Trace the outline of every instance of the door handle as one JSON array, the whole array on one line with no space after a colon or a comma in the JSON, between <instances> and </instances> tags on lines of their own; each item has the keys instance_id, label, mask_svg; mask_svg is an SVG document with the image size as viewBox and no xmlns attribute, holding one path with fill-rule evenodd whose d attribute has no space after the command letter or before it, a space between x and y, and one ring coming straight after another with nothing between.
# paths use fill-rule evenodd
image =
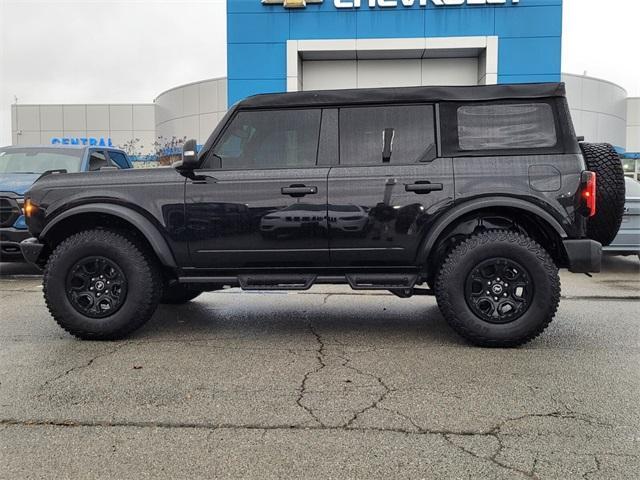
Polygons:
<instances>
[{"instance_id":1,"label":"door handle","mask_svg":"<svg viewBox=\"0 0 640 480\"><path fill-rule=\"evenodd\" d=\"M405 184L405 191L414 193L419 194L427 194L434 191L443 191L443 184L439 183L431 183L427 181L421 181L411 184Z\"/></svg>"},{"instance_id":2,"label":"door handle","mask_svg":"<svg viewBox=\"0 0 640 480\"><path fill-rule=\"evenodd\" d=\"M318 190L317 186L311 186L301 185L295 184L288 187L282 187L280 192L284 195L289 195L293 197L302 197L309 194L317 194Z\"/></svg>"}]
</instances>

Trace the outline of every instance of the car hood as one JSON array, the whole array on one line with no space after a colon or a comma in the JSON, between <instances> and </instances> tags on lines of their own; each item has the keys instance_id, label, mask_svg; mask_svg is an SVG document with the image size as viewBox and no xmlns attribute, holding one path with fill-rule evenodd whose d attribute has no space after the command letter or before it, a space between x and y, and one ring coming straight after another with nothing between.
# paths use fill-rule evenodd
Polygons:
<instances>
[{"instance_id":1,"label":"car hood","mask_svg":"<svg viewBox=\"0 0 640 480\"><path fill-rule=\"evenodd\" d=\"M12 192L22 196L26 192L41 175L41 174L11 173L0 173L0 191L5 192Z\"/></svg>"}]
</instances>

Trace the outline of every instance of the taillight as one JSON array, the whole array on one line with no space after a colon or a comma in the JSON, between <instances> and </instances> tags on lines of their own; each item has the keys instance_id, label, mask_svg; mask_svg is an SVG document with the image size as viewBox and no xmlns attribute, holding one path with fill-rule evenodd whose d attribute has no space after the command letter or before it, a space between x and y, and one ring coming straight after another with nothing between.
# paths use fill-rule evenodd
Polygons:
<instances>
[{"instance_id":1,"label":"taillight","mask_svg":"<svg viewBox=\"0 0 640 480\"><path fill-rule=\"evenodd\" d=\"M591 217L595 215L597 210L596 206L597 202L596 196L597 178L596 173L589 171L583 171L581 177L580 199L581 213L586 216Z\"/></svg>"}]
</instances>

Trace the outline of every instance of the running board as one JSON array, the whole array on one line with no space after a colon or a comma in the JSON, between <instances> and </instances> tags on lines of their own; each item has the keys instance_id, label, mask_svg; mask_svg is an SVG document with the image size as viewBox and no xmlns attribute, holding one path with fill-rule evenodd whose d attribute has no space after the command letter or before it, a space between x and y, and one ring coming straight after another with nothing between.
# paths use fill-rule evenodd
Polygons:
<instances>
[{"instance_id":1,"label":"running board","mask_svg":"<svg viewBox=\"0 0 640 480\"><path fill-rule=\"evenodd\" d=\"M404 295L423 294L432 294L414 288L418 280L418 273L362 273L327 275L315 274L280 273L276 274L261 274L244 274L236 276L197 276L179 277L178 282L182 284L201 284L239 286L244 290L307 290L314 284L348 284L353 290L388 290L400 292Z\"/></svg>"},{"instance_id":2,"label":"running board","mask_svg":"<svg viewBox=\"0 0 640 480\"><path fill-rule=\"evenodd\" d=\"M382 273L378 274L347 274L346 279L353 290L384 290L407 289L411 289L416 285L418 274L403 274Z\"/></svg>"},{"instance_id":3,"label":"running board","mask_svg":"<svg viewBox=\"0 0 640 480\"><path fill-rule=\"evenodd\" d=\"M316 279L317 275L293 274L271 274L263 275L259 274L257 275L242 275L238 276L238 280L240 287L244 290L307 290L312 286Z\"/></svg>"}]
</instances>

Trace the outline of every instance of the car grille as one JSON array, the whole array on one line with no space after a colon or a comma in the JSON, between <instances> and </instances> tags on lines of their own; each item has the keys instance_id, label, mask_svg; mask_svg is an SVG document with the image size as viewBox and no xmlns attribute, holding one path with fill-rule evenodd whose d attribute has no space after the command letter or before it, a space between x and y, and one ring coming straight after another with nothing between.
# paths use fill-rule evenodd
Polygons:
<instances>
[{"instance_id":1,"label":"car grille","mask_svg":"<svg viewBox=\"0 0 640 480\"><path fill-rule=\"evenodd\" d=\"M21 211L15 199L12 198L0 197L0 227L9 227L13 225L16 220L20 215Z\"/></svg>"}]
</instances>

